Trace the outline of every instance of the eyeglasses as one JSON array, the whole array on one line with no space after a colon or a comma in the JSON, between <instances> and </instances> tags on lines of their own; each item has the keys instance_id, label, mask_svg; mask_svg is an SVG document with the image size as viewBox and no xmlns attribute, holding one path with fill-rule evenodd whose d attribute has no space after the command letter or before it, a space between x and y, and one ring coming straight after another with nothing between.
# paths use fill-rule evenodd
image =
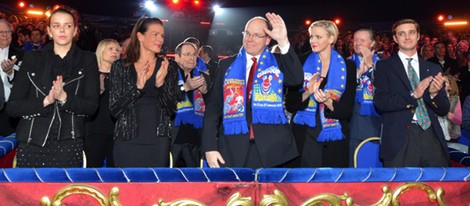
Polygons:
<instances>
[{"instance_id":1,"label":"eyeglasses","mask_svg":"<svg viewBox=\"0 0 470 206\"><path fill-rule=\"evenodd\" d=\"M12 33L12 31L0 31L0 34L3 35L11 35Z\"/></svg>"},{"instance_id":2,"label":"eyeglasses","mask_svg":"<svg viewBox=\"0 0 470 206\"><path fill-rule=\"evenodd\" d=\"M242 34L243 34L245 38L249 38L251 37L255 39L262 39L266 37L268 35L255 34L257 33L253 34L252 34L247 31L243 31Z\"/></svg>"},{"instance_id":3,"label":"eyeglasses","mask_svg":"<svg viewBox=\"0 0 470 206\"><path fill-rule=\"evenodd\" d=\"M184 56L189 57L197 57L199 56L195 53L183 53L180 55Z\"/></svg>"}]
</instances>

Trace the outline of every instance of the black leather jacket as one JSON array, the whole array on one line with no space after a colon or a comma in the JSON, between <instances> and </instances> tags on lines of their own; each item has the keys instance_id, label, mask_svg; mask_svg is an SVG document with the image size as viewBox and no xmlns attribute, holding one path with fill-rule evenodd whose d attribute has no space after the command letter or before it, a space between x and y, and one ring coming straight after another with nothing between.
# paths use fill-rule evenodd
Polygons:
<instances>
[{"instance_id":1,"label":"black leather jacket","mask_svg":"<svg viewBox=\"0 0 470 206\"><path fill-rule=\"evenodd\" d=\"M12 117L22 117L17 127L17 139L21 142L44 146L47 140L51 138L56 138L60 140L82 138L85 134L84 124L85 116L93 114L98 106L99 88L99 75L95 53L84 51L73 45L66 58L70 60L64 75L64 89L67 94L67 98L66 103L62 105L56 102L46 107L43 106L44 99L48 94L55 79L52 74L54 67L52 62L55 57L52 50L52 44L40 51L26 52L24 59L18 74L15 78L14 83L9 101L6 106L7 111Z\"/></svg>"},{"instance_id":2,"label":"black leather jacket","mask_svg":"<svg viewBox=\"0 0 470 206\"><path fill-rule=\"evenodd\" d=\"M125 66L124 60L117 60L112 66L110 76L110 109L111 113L117 120L114 135L115 140L130 140L136 137L137 121L136 116L135 103L142 95L142 91L136 88L137 74L133 65ZM176 111L176 107L177 101L183 99L183 94L178 88L177 82L178 78L176 63L170 60L170 63L167 76L163 85L157 89L158 95L158 100L159 108L162 110L160 120L156 126L158 136L163 136L170 137L171 129L170 122ZM159 70L162 60L159 56L155 69Z\"/></svg>"}]
</instances>

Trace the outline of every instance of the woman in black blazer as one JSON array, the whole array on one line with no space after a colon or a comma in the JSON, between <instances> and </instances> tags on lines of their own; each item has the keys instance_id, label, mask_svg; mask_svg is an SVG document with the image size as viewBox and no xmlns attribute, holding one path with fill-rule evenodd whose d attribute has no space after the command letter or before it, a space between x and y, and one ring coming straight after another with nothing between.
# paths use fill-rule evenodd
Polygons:
<instances>
[{"instance_id":1,"label":"woman in black blazer","mask_svg":"<svg viewBox=\"0 0 470 206\"><path fill-rule=\"evenodd\" d=\"M160 54L162 45L164 41L164 29L162 21L157 18L141 18L136 23L132 31L130 43L124 59L114 62L111 69L110 78L110 112L117 119L114 140L113 154L115 167L168 167L170 163L169 153L170 149L171 117L176 110L177 97L183 95L177 87L178 79L176 65Z\"/></svg>"},{"instance_id":2,"label":"woman in black blazer","mask_svg":"<svg viewBox=\"0 0 470 206\"><path fill-rule=\"evenodd\" d=\"M26 53L20 70L17 77L7 106L7 110L11 116L21 117L17 130L17 138L19 142L17 153L17 167L80 167L82 163L82 158L85 116L93 114L97 108L99 92L99 78L96 57L93 53L83 51L73 43L73 38L77 34L78 26L77 19L72 11L66 8L58 8L52 12L49 21L48 32L53 41L40 51Z\"/></svg>"},{"instance_id":3,"label":"woman in black blazer","mask_svg":"<svg viewBox=\"0 0 470 206\"><path fill-rule=\"evenodd\" d=\"M312 51L303 63L304 71L304 85L294 88L289 88L286 101L287 109L295 114L291 120L292 128L300 154L299 157L292 161L290 166L295 167L348 167L349 129L348 123L351 116L354 100L356 81L356 70L353 62L345 59L336 51L333 48L338 36L338 30L335 24L330 21L321 20L313 23L309 28L310 38L310 43Z\"/></svg>"}]
</instances>

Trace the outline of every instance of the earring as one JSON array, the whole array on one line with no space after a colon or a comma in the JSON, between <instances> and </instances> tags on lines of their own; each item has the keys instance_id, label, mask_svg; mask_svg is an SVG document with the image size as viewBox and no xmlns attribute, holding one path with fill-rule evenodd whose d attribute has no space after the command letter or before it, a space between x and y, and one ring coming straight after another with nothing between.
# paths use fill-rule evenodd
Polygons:
<instances>
[{"instance_id":1,"label":"earring","mask_svg":"<svg viewBox=\"0 0 470 206\"><path fill-rule=\"evenodd\" d=\"M49 35L49 39L52 40L53 36L51 35Z\"/></svg>"}]
</instances>

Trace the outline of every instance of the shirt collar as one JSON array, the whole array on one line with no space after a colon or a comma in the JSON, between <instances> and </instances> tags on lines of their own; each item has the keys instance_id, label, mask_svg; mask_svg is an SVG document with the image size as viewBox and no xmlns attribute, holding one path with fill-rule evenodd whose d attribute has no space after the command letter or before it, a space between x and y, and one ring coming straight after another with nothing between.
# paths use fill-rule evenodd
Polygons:
<instances>
[{"instance_id":1,"label":"shirt collar","mask_svg":"<svg viewBox=\"0 0 470 206\"><path fill-rule=\"evenodd\" d=\"M406 62L408 61L407 58L412 58L413 60L414 61L418 61L418 57L417 52L411 56L409 56L400 51L398 51L398 55L402 61L406 61Z\"/></svg>"}]
</instances>

